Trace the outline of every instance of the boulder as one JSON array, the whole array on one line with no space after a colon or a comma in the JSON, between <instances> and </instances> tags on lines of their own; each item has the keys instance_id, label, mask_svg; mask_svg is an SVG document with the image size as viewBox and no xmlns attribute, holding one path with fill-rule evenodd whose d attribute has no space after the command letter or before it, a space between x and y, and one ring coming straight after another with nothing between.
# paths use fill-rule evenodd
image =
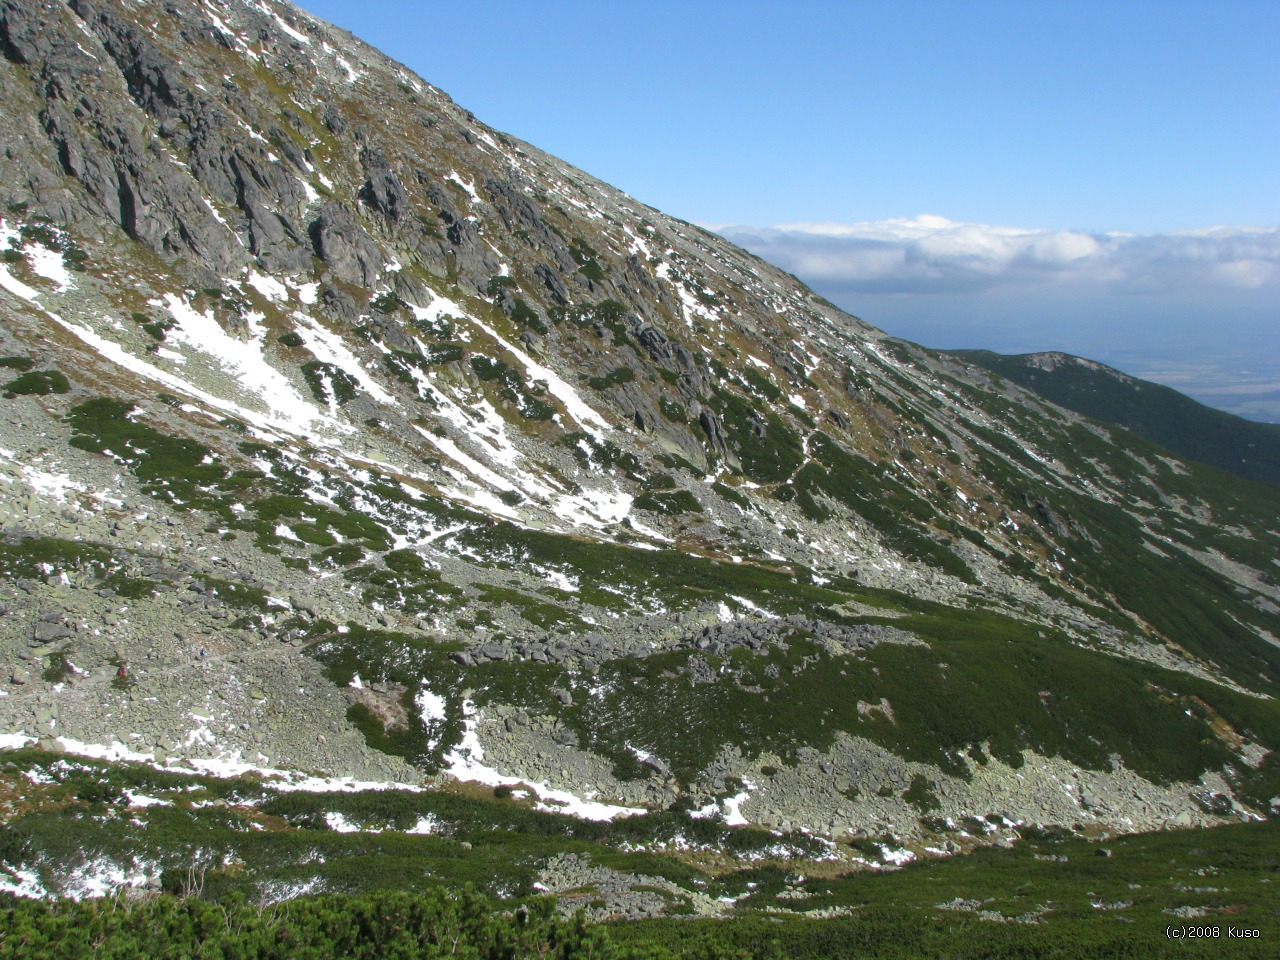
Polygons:
<instances>
[{"instance_id":1,"label":"boulder","mask_svg":"<svg viewBox=\"0 0 1280 960\"><path fill-rule=\"evenodd\" d=\"M370 287L375 284L381 271L382 258L376 246L347 206L341 202L331 201L322 206L317 217L308 228L316 256L323 260L336 277L349 283Z\"/></svg>"}]
</instances>

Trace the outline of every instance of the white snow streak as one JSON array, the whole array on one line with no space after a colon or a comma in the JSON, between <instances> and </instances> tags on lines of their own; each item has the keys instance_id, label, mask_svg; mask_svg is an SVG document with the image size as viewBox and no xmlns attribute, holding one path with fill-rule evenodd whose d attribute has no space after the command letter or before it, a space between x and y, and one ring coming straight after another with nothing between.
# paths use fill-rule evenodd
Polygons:
<instances>
[{"instance_id":1,"label":"white snow streak","mask_svg":"<svg viewBox=\"0 0 1280 960\"><path fill-rule=\"evenodd\" d=\"M390 406L399 406L398 401L370 376L358 359L348 348L339 336L324 328L306 314L295 312L292 317L299 323L295 330L303 339L306 346L319 361L329 363L353 377L368 394L383 404Z\"/></svg>"},{"instance_id":2,"label":"white snow streak","mask_svg":"<svg viewBox=\"0 0 1280 960\"><path fill-rule=\"evenodd\" d=\"M36 302L40 292L28 286L12 276L7 266L0 264L0 287L21 298L34 303Z\"/></svg>"},{"instance_id":3,"label":"white snow streak","mask_svg":"<svg viewBox=\"0 0 1280 960\"><path fill-rule=\"evenodd\" d=\"M511 786L523 784L532 789L541 798L535 809L572 815L591 820L611 820L621 816L643 815L647 810L603 803L591 799L591 795L584 799L569 792L550 788L547 784L504 775L483 763L484 752L478 736L478 714L473 703L468 699L463 705L465 731L462 742L446 755L447 773L461 781L474 781L490 786Z\"/></svg>"},{"instance_id":4,"label":"white snow streak","mask_svg":"<svg viewBox=\"0 0 1280 960\"><path fill-rule=\"evenodd\" d=\"M60 293L74 286L71 275L66 266L63 254L39 244L34 244L25 251L28 261L33 272L40 276L53 282Z\"/></svg>"}]
</instances>

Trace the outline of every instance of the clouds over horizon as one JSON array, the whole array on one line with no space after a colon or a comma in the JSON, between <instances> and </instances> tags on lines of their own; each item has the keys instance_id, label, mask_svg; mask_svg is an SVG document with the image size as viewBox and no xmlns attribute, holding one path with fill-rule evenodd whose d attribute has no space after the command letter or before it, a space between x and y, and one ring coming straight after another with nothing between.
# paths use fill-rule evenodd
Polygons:
<instances>
[{"instance_id":1,"label":"clouds over horizon","mask_svg":"<svg viewBox=\"0 0 1280 960\"><path fill-rule=\"evenodd\" d=\"M816 286L870 294L977 294L1002 289L1081 294L1158 296L1225 291L1246 292L1274 288L1280 293L1280 227L1220 227L1164 234L1091 233L1069 230L1044 230L951 221L938 216L921 215L913 219L902 218L860 223L795 223L762 228L738 225L711 226L712 230Z\"/></svg>"},{"instance_id":2,"label":"clouds over horizon","mask_svg":"<svg viewBox=\"0 0 1280 960\"><path fill-rule=\"evenodd\" d=\"M733 225L708 228L792 273L842 308L892 334L935 348L985 348L1007 353L1059 350L1106 362L1139 376L1151 376L1220 408L1280 423L1280 260L1280 227L1220 227L1164 234L1132 234L1033 229L960 222L924 215L864 223L795 223L763 228Z\"/></svg>"}]
</instances>

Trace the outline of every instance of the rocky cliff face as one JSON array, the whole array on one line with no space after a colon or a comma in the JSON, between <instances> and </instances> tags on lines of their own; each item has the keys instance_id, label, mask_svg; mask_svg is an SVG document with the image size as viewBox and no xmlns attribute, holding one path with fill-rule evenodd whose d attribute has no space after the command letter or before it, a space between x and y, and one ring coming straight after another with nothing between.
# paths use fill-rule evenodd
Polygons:
<instances>
[{"instance_id":1,"label":"rocky cliff face","mask_svg":"<svg viewBox=\"0 0 1280 960\"><path fill-rule=\"evenodd\" d=\"M15 741L111 746L119 756L227 762L403 781L435 776L529 785L572 809L605 815L677 804L775 828L805 827L837 838L886 831L921 842L976 814L1078 826L1163 825L1271 815L1280 742L1276 495L1082 419L980 369L885 336L725 240L654 210L478 120L400 65L283 2L0 2L0 201L4 204L0 360L13 373L0 406L0 515L4 518L0 726Z\"/></svg>"}]
</instances>

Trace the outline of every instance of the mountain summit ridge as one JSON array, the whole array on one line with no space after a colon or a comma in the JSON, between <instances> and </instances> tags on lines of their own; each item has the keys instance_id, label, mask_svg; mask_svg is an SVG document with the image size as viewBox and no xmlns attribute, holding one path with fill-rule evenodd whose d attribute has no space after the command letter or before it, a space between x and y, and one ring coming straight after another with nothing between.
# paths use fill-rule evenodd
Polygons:
<instances>
[{"instance_id":1,"label":"mountain summit ridge","mask_svg":"<svg viewBox=\"0 0 1280 960\"><path fill-rule=\"evenodd\" d=\"M13 371L0 416L4 584L0 655L12 683L0 705L0 731L17 741L228 771L256 767L411 784L474 780L588 816L616 817L671 808L844 840L887 832L922 849L934 836L981 842L955 825L972 812L1085 829L1153 828L1272 816L1280 790L1273 750L1280 745L1280 592L1274 570L1280 497L1069 412L971 365L897 340L826 303L786 273L482 123L402 66L284 2L0 2L2 363Z\"/></svg>"}]
</instances>

